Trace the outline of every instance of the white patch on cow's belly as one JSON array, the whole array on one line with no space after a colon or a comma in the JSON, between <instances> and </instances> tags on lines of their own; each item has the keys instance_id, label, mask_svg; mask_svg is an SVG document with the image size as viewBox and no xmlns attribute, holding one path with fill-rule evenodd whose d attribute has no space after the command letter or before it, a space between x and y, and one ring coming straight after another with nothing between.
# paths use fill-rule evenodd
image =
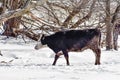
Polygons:
<instances>
[{"instance_id":1,"label":"white patch on cow's belly","mask_svg":"<svg viewBox=\"0 0 120 80\"><path fill-rule=\"evenodd\" d=\"M59 55L57 56L63 55L63 51L62 50L60 51L55 55Z\"/></svg>"}]
</instances>

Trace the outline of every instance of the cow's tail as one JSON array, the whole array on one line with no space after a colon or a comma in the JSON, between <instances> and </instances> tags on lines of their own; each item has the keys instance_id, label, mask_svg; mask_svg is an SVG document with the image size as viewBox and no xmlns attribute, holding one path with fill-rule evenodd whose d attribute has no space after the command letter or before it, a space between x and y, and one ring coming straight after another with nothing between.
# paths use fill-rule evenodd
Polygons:
<instances>
[{"instance_id":1,"label":"cow's tail","mask_svg":"<svg viewBox=\"0 0 120 80\"><path fill-rule=\"evenodd\" d=\"M98 40L98 45L101 46L101 33L100 29L96 28L97 34L96 34L98 38L99 42Z\"/></svg>"},{"instance_id":2,"label":"cow's tail","mask_svg":"<svg viewBox=\"0 0 120 80\"><path fill-rule=\"evenodd\" d=\"M99 29L99 46L101 46L101 31Z\"/></svg>"},{"instance_id":3,"label":"cow's tail","mask_svg":"<svg viewBox=\"0 0 120 80\"><path fill-rule=\"evenodd\" d=\"M99 46L101 46L101 34L102 36L101 32L100 28L101 29L99 25L98 27L94 28L97 29L99 40Z\"/></svg>"},{"instance_id":4,"label":"cow's tail","mask_svg":"<svg viewBox=\"0 0 120 80\"><path fill-rule=\"evenodd\" d=\"M99 42L99 46L101 46L101 33L100 29L97 29L98 33Z\"/></svg>"}]
</instances>

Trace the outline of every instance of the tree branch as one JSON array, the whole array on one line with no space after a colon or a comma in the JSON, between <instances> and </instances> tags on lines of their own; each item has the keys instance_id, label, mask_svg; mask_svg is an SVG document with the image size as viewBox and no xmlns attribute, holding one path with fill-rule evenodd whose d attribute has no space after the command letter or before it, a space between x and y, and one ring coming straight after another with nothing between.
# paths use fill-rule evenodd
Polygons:
<instances>
[{"instance_id":1,"label":"tree branch","mask_svg":"<svg viewBox=\"0 0 120 80\"><path fill-rule=\"evenodd\" d=\"M62 25L63 27L67 27L69 23L75 15L79 13L82 8L86 6L86 4L90 1L88 0L83 0L81 4L77 5L79 6L74 9L73 10L65 20Z\"/></svg>"},{"instance_id":2,"label":"tree branch","mask_svg":"<svg viewBox=\"0 0 120 80\"><path fill-rule=\"evenodd\" d=\"M0 24L5 21L11 18L21 16L30 12L30 9L36 7L37 5L41 5L47 1L48 0L42 0L40 3L39 1L35 3L31 2L33 0L27 0L26 4L25 4L23 9L19 9L10 11L1 15L0 16Z\"/></svg>"},{"instance_id":3,"label":"tree branch","mask_svg":"<svg viewBox=\"0 0 120 80\"><path fill-rule=\"evenodd\" d=\"M81 23L85 22L85 20L89 19L91 17L95 4L96 0L93 0L93 2L90 8L90 10L88 14L84 17L81 19L80 19L73 25L70 27L73 28L78 27Z\"/></svg>"},{"instance_id":4,"label":"tree branch","mask_svg":"<svg viewBox=\"0 0 120 80\"><path fill-rule=\"evenodd\" d=\"M120 8L120 4L119 4L116 9L112 18L111 23L114 23L116 19L118 14L119 14Z\"/></svg>"}]
</instances>

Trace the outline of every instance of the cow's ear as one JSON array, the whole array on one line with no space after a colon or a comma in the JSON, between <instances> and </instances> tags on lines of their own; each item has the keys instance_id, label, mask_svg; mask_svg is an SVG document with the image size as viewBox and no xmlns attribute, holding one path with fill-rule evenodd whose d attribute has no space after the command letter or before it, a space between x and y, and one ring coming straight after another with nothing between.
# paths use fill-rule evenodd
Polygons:
<instances>
[{"instance_id":1,"label":"cow's ear","mask_svg":"<svg viewBox=\"0 0 120 80\"><path fill-rule=\"evenodd\" d=\"M45 38L45 35L43 33L41 39L42 40L46 39Z\"/></svg>"}]
</instances>

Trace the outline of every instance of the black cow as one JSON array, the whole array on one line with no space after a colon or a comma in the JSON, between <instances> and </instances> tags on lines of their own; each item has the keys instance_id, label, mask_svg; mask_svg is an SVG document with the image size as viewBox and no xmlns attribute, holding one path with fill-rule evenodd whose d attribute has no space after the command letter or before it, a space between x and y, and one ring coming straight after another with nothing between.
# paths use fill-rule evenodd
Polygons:
<instances>
[{"instance_id":1,"label":"black cow","mask_svg":"<svg viewBox=\"0 0 120 80\"><path fill-rule=\"evenodd\" d=\"M71 64L69 62L69 57L68 52L71 51L82 51L86 49L90 49L94 52L96 57L95 64L96 65L100 65L100 56L101 52L100 45L100 38L101 34L99 30L97 29L87 29L85 30L72 30L64 31L56 32L56 33L49 36L46 36L42 35L41 40L40 38L41 42L42 45L46 45L50 48L56 53L54 63L53 61L53 65L55 65L57 60L61 54L63 54L67 62L67 65ZM42 46L39 44L38 43L35 47L36 50L37 48L37 50Z\"/></svg>"}]
</instances>

